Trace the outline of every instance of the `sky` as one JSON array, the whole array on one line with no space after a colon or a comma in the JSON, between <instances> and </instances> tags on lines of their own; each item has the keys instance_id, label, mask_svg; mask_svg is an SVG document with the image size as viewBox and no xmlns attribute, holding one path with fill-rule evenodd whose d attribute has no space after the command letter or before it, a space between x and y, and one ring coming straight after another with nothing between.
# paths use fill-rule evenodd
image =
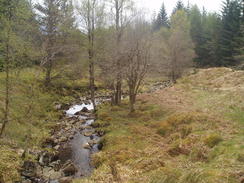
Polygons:
<instances>
[{"instance_id":1,"label":"sky","mask_svg":"<svg viewBox=\"0 0 244 183\"><path fill-rule=\"evenodd\" d=\"M174 8L176 3L179 0L136 0L139 7L141 8L145 8L146 10L146 12L152 12L150 13L157 12L158 12L163 2L164 2L165 5L168 13L169 14L171 13L173 8ZM207 10L212 12L215 11L219 12L220 11L223 0L189 0L189 3L192 4L197 4L200 9L204 6ZM182 0L186 6L188 4L188 0Z\"/></svg>"},{"instance_id":2,"label":"sky","mask_svg":"<svg viewBox=\"0 0 244 183\"><path fill-rule=\"evenodd\" d=\"M143 9L148 13L154 14L152 13L154 12L158 12L163 2L164 2L168 14L171 14L173 8L175 7L176 3L179 0L135 0L135 1L138 6L139 7ZM185 5L187 5L189 1L190 4L197 4L200 9L202 9L202 7L205 7L207 10L212 12L215 11L219 12L220 11L223 0L186 0L181 0L183 1ZM41 2L44 0L33 0L33 2Z\"/></svg>"}]
</instances>

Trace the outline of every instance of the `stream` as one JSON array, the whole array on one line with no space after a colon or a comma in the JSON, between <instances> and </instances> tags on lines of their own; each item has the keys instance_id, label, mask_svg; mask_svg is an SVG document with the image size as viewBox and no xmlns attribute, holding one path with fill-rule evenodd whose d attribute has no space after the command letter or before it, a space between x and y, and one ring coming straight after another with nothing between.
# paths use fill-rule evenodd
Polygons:
<instances>
[{"instance_id":1,"label":"stream","mask_svg":"<svg viewBox=\"0 0 244 183\"><path fill-rule=\"evenodd\" d=\"M72 105L64 114L64 118L60 120L57 124L52 130L51 137L46 140L42 147L52 149L55 153L47 151L31 152L30 153L36 154L37 158L36 161L25 161L21 171L22 179L21 183L29 183L33 182L38 183L54 183L71 182L75 178L80 178L90 176L94 168L91 163L91 155L101 150L102 146L99 142L100 142L101 136L92 125L95 121L95 117L92 112L94 108L91 102L86 100L78 103L80 104ZM107 99L100 98L95 101L97 105L103 102L109 100Z\"/></svg>"},{"instance_id":2,"label":"stream","mask_svg":"<svg viewBox=\"0 0 244 183\"><path fill-rule=\"evenodd\" d=\"M76 133L74 137L70 142L71 146L72 156L72 161L78 170L75 176L76 177L87 176L91 174L92 170L93 169L91 165L90 158L91 154L99 151L98 145L97 143L99 142L100 138L95 132L95 131L91 126L95 121L96 120L88 117L89 116L76 114L85 109L89 111L93 110L94 108L92 104L90 103L87 104L83 103L81 105L77 105L73 106L67 111L66 112L67 116L72 117L77 117L77 118L85 120L85 123L81 125L82 131L76 130Z\"/></svg>"}]
</instances>

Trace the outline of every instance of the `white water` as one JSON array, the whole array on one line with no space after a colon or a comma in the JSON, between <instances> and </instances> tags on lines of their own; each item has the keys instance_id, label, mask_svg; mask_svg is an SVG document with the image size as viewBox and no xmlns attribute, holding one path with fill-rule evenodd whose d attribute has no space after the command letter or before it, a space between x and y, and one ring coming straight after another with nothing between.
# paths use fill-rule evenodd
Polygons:
<instances>
[{"instance_id":1,"label":"white water","mask_svg":"<svg viewBox=\"0 0 244 183\"><path fill-rule=\"evenodd\" d=\"M90 111L94 109L94 107L92 103L87 104L83 103L80 105L76 105L72 106L69 110L66 111L66 114L70 116L70 115L74 115L76 113L80 111L85 107Z\"/></svg>"}]
</instances>

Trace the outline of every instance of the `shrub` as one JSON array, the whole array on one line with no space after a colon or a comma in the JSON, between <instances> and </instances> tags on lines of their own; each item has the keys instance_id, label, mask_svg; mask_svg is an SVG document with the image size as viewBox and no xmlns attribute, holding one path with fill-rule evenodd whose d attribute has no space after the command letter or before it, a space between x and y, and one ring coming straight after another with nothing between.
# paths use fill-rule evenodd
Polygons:
<instances>
[{"instance_id":1,"label":"shrub","mask_svg":"<svg viewBox=\"0 0 244 183\"><path fill-rule=\"evenodd\" d=\"M222 141L223 141L222 137L217 134L210 134L212 135L208 135L204 140L204 142L208 147L212 148L217 145Z\"/></svg>"}]
</instances>

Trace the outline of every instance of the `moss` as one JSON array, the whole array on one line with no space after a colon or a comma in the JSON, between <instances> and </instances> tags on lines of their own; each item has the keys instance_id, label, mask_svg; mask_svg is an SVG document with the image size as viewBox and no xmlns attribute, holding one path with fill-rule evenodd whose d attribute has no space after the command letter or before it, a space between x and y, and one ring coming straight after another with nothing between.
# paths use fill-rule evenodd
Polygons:
<instances>
[{"instance_id":1,"label":"moss","mask_svg":"<svg viewBox=\"0 0 244 183\"><path fill-rule=\"evenodd\" d=\"M208 147L212 148L217 145L222 141L223 141L223 140L221 136L217 134L212 134L208 135L204 140L204 142Z\"/></svg>"},{"instance_id":2,"label":"moss","mask_svg":"<svg viewBox=\"0 0 244 183\"><path fill-rule=\"evenodd\" d=\"M18 181L20 178L19 172L21 164L21 160L19 156L18 156L16 152L7 146L1 145L0 150L0 179L2 176L3 181L7 183Z\"/></svg>"}]
</instances>

